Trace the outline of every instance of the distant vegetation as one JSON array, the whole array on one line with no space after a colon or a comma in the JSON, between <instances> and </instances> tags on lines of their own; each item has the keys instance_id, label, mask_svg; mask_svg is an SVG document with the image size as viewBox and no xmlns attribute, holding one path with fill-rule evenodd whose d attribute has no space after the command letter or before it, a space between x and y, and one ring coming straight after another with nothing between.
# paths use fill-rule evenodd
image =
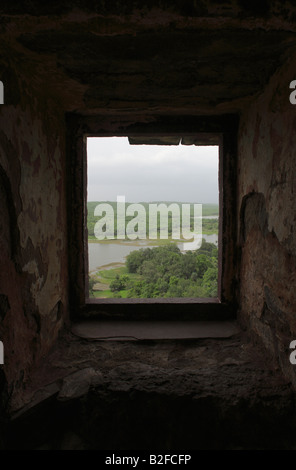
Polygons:
<instances>
[{"instance_id":1,"label":"distant vegetation","mask_svg":"<svg viewBox=\"0 0 296 470\"><path fill-rule=\"evenodd\" d=\"M101 269L89 276L89 296L95 298L136 298L209 297L217 297L218 273L218 250L216 244L208 243L203 239L202 245L198 250L181 252L176 243L172 243L172 215L168 214L168 240L156 240L160 246L138 249L131 252L126 258L125 264L117 263L108 266L108 269ZM94 230L95 224L100 218L94 215L95 207L101 202L87 202L88 212L87 222L88 228L88 240L100 243L95 237ZM218 218L202 220L202 233L207 235L218 234ZM218 204L202 204L203 216L219 216ZM106 202L112 206L114 212L115 232L115 243L119 243L116 238L117 202ZM193 206L191 212L191 231L194 227L193 220ZM141 203L145 207L148 218L148 203ZM127 217L125 222L127 223L134 217ZM149 224L147 219L146 224L148 237Z\"/></svg>"}]
</instances>

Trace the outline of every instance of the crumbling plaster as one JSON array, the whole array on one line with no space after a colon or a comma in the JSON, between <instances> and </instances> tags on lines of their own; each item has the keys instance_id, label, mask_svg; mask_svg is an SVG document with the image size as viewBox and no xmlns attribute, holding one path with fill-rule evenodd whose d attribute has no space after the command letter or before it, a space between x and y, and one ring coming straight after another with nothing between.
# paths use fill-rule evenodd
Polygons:
<instances>
[{"instance_id":1,"label":"crumbling plaster","mask_svg":"<svg viewBox=\"0 0 296 470\"><path fill-rule=\"evenodd\" d=\"M64 124L63 116L52 109L39 109L37 95L27 95L28 88L24 86L19 92L23 93L22 106L5 105L0 108L0 127L1 131L0 152L1 221L0 225L6 228L0 235L1 256L0 263L0 289L4 307L1 312L2 320L0 328L0 336L5 339L5 363L3 367L8 383L12 386L25 381L32 365L37 363L50 349L64 321L67 310L66 237L66 211L63 203L65 195L64 170L63 160L64 148L63 134Z\"/></svg>"},{"instance_id":2,"label":"crumbling plaster","mask_svg":"<svg viewBox=\"0 0 296 470\"><path fill-rule=\"evenodd\" d=\"M286 62L272 77L263 93L242 113L239 135L238 166L238 210L240 214L240 237L241 261L240 284L240 317L251 330L279 360L285 373L293 378L295 384L294 371L288 359L289 344L296 334L295 306L296 302L296 267L295 210L296 167L295 149L296 107L289 102L290 91L289 85L294 76L295 53Z\"/></svg>"}]
</instances>

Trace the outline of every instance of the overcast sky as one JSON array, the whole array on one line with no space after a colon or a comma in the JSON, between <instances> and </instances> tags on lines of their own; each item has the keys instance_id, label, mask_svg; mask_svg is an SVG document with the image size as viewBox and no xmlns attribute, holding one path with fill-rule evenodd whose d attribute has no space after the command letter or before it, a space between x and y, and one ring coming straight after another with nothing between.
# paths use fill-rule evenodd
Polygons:
<instances>
[{"instance_id":1,"label":"overcast sky","mask_svg":"<svg viewBox=\"0 0 296 470\"><path fill-rule=\"evenodd\" d=\"M218 146L207 146L201 147L192 145L188 146L182 145L174 146L130 145L126 137L112 137L102 138L91 137L87 141L88 173L88 201L116 201L117 196L125 196L126 202L139 202L170 201L200 203L218 203Z\"/></svg>"}]
</instances>

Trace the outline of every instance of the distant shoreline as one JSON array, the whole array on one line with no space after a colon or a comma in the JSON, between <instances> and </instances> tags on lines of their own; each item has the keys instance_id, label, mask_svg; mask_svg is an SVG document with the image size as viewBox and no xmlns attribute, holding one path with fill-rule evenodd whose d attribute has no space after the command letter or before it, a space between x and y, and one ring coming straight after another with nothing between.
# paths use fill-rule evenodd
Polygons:
<instances>
[{"instance_id":1,"label":"distant shoreline","mask_svg":"<svg viewBox=\"0 0 296 470\"><path fill-rule=\"evenodd\" d=\"M94 238L88 238L88 243L115 244L113 243L126 245L127 244L131 246L139 246L143 245L143 247L148 246L157 246L166 244L177 243L187 243L192 242L193 239L189 240L183 239L157 239L153 240L147 239L141 239L131 240L127 238L125 239L110 239L98 240ZM210 234L204 234L207 235L217 235L216 233L212 233Z\"/></svg>"}]
</instances>

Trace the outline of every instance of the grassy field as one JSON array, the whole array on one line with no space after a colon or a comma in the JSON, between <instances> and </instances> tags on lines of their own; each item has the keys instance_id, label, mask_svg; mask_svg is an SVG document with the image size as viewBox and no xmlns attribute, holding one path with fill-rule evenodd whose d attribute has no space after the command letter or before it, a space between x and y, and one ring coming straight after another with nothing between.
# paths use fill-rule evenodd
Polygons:
<instances>
[{"instance_id":1,"label":"grassy field","mask_svg":"<svg viewBox=\"0 0 296 470\"><path fill-rule=\"evenodd\" d=\"M219 205L217 204L203 204L202 207L202 215L204 216L208 216L212 215L217 216L219 215Z\"/></svg>"},{"instance_id":2,"label":"grassy field","mask_svg":"<svg viewBox=\"0 0 296 470\"><path fill-rule=\"evenodd\" d=\"M98 271L91 276L94 281L93 297L98 298L113 298L115 297L114 293L109 288L110 283L115 279L117 275L121 276L127 274L131 280L140 280L141 276L137 274L128 273L126 266L124 264L116 263L111 263L111 264ZM121 298L125 298L127 291L123 290L119 293L121 294Z\"/></svg>"}]
</instances>

